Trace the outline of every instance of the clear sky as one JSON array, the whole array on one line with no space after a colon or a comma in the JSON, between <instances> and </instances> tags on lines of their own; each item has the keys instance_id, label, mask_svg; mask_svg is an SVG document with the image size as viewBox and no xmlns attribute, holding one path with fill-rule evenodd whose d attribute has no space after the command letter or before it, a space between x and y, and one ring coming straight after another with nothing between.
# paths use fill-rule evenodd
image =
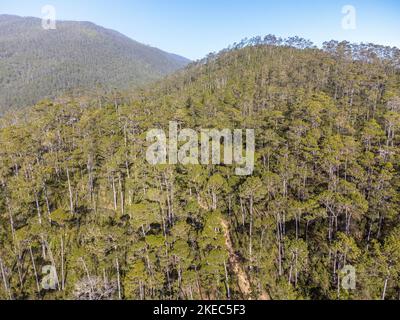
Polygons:
<instances>
[{"instance_id":1,"label":"clear sky","mask_svg":"<svg viewBox=\"0 0 400 320\"><path fill-rule=\"evenodd\" d=\"M41 8L45 5L54 5L59 20L76 20L91 21L102 26L116 30L140 42L193 59L203 58L209 52L218 51L243 38L272 33L284 37L297 35L312 40L318 45L327 40L348 40L352 42L367 42L400 47L400 0L222 0L0 0L0 14L17 14L15 15L42 17ZM342 24L343 15L342 8L346 5L352 5L356 11L356 29L343 29Z\"/></svg>"}]
</instances>

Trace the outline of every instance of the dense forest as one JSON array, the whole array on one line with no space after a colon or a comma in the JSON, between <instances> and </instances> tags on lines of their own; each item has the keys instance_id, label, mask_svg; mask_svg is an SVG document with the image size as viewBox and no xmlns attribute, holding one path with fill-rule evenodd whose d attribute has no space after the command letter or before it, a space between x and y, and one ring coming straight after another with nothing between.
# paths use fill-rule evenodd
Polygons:
<instances>
[{"instance_id":1,"label":"dense forest","mask_svg":"<svg viewBox=\"0 0 400 320\"><path fill-rule=\"evenodd\" d=\"M400 166L400 54L398 49L330 41L321 50L301 38L282 39L268 36L244 41L195 63L146 89L127 94L114 93L106 95L44 101L23 112L8 114L0 122L0 298L7 299L362 299L400 299ZM232 166L178 165L151 166L146 160L146 132L154 128L168 130L169 121L177 121L182 128L253 128L256 135L256 166L253 176L236 176ZM356 289L343 289L341 271L347 265L356 269ZM45 266L52 266L56 273L54 289L43 286Z\"/></svg>"},{"instance_id":2,"label":"dense forest","mask_svg":"<svg viewBox=\"0 0 400 320\"><path fill-rule=\"evenodd\" d=\"M189 60L137 42L115 31L101 27L89 22L58 21L55 30L46 30L42 28L42 20L37 18L26 18L8 15L0 15L0 114L12 108L16 109L34 104L46 98L53 98L66 93L79 93L101 89L101 91L115 89L121 90L131 89L157 80L187 65Z\"/></svg>"}]
</instances>

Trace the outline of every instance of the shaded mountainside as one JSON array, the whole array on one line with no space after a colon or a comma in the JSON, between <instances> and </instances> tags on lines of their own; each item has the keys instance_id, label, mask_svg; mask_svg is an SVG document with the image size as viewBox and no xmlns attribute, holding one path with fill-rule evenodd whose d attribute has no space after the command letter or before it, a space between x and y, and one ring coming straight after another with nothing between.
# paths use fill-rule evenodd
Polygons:
<instances>
[{"instance_id":1,"label":"shaded mountainside","mask_svg":"<svg viewBox=\"0 0 400 320\"><path fill-rule=\"evenodd\" d=\"M44 30L41 25L41 20L36 18L24 18L16 16L0 15L0 112L12 107L19 107L33 104L44 98L58 96L73 89L86 90L99 88L122 90L149 83L177 70L185 66L190 60L138 43L115 31L106 29L88 22L71 22L57 21L56 30Z\"/></svg>"},{"instance_id":2,"label":"shaded mountainside","mask_svg":"<svg viewBox=\"0 0 400 320\"><path fill-rule=\"evenodd\" d=\"M112 96L93 100L81 98L37 105L24 113L11 115L1 121L0 140L0 298L155 299L398 299L400 292L400 76L396 51L379 47L355 46L345 43L327 43L324 50L318 50L296 39L290 43L245 43L198 62L132 97ZM248 177L235 176L233 166L178 165L152 166L146 160L146 132L154 128L167 129L170 120L178 121L181 128L254 128L256 135L256 162L254 174ZM58 280L55 291L42 290L34 273L45 265L54 265ZM345 275L340 272L347 265L354 266L357 278L355 290L345 290L340 283Z\"/></svg>"}]
</instances>

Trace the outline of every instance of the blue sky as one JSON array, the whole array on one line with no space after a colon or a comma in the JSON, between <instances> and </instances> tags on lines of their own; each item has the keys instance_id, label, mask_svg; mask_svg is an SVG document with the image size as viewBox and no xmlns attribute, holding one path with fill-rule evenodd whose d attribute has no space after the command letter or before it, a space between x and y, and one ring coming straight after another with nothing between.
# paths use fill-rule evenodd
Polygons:
<instances>
[{"instance_id":1,"label":"blue sky","mask_svg":"<svg viewBox=\"0 0 400 320\"><path fill-rule=\"evenodd\" d=\"M394 0L260 0L0 0L0 14L11 14L41 17L41 8L45 5L52 5L56 8L57 19L90 21L108 28L114 29L138 41L193 59L203 58L209 52L217 51L243 38L270 33L285 37L297 35L312 40L318 45L327 39L348 40L352 42L369 42L400 47L400 0ZM346 5L352 5L356 10L356 20L357 26L355 30L343 30L342 25L343 14L341 9Z\"/></svg>"}]
</instances>

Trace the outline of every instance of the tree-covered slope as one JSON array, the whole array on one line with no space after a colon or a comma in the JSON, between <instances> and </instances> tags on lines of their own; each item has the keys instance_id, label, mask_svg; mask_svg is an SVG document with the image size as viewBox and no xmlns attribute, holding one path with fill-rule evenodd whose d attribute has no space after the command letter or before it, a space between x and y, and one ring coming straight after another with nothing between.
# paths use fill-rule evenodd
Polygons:
<instances>
[{"instance_id":1,"label":"tree-covered slope","mask_svg":"<svg viewBox=\"0 0 400 320\"><path fill-rule=\"evenodd\" d=\"M33 104L44 98L58 96L70 90L87 90L99 88L110 89L116 88L122 90L145 84L158 79L185 66L189 61L184 58L144 45L132 40L117 32L103 28L88 22L69 22L59 21L56 25L56 30L46 30L42 28L41 19L4 15L0 15L0 111L4 111L10 107L19 107Z\"/></svg>"},{"instance_id":2,"label":"tree-covered slope","mask_svg":"<svg viewBox=\"0 0 400 320\"><path fill-rule=\"evenodd\" d=\"M54 103L42 103L24 113L3 118L0 136L0 298L149 299L243 299L397 299L400 292L400 192L400 76L397 49L329 42L323 50L318 50L298 39L283 43L269 38L261 43L257 39L211 56L131 97L115 95L92 100L83 98ZM179 122L181 128L254 128L256 135L256 166L253 176L237 177L232 166L153 166L146 162L146 131L155 128L167 129L170 120ZM42 267L46 265L53 266L57 272L56 290L42 290ZM353 266L356 272L356 290L344 290L342 283L344 266Z\"/></svg>"}]
</instances>

